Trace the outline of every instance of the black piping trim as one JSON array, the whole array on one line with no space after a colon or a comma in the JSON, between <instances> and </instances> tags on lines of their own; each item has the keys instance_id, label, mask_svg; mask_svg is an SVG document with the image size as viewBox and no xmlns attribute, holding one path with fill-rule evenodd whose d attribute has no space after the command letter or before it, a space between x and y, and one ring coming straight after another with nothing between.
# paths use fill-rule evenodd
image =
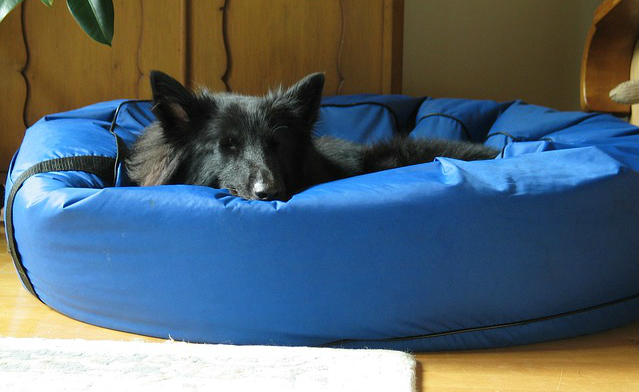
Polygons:
<instances>
[{"instance_id":1,"label":"black piping trim","mask_svg":"<svg viewBox=\"0 0 639 392\"><path fill-rule=\"evenodd\" d=\"M360 102L345 104L321 104L320 107L330 107L345 108L357 106L368 105L372 105L381 107L387 110L391 115L393 120L394 130L394 134L400 134L401 130L399 128L399 122L398 117L394 110L390 106L383 103L368 101Z\"/></svg>"},{"instance_id":2,"label":"black piping trim","mask_svg":"<svg viewBox=\"0 0 639 392\"><path fill-rule=\"evenodd\" d=\"M13 184L7 200L6 213L6 229L8 244L8 250L13 260L15 267L22 282L29 292L41 301L29 279L18 252L15 237L13 221L13 206L17 193L25 182L28 179L34 175L42 173L62 171L82 171L96 175L106 182L105 179L111 179L115 162L115 158L100 156L75 156L71 157L59 158L40 162L32 166L20 175Z\"/></svg>"},{"instance_id":3,"label":"black piping trim","mask_svg":"<svg viewBox=\"0 0 639 392\"><path fill-rule=\"evenodd\" d=\"M419 101L419 102L411 113L410 117L410 121L407 127L407 131L409 135L415 128L418 122L417 116L418 116L420 110L425 102L429 99L431 99L431 97L427 96L423 96Z\"/></svg>"},{"instance_id":4,"label":"black piping trim","mask_svg":"<svg viewBox=\"0 0 639 392\"><path fill-rule=\"evenodd\" d=\"M451 119L457 122L461 125L462 129L462 130L468 141L472 141L471 135L467 127L463 121L456 117L449 114L436 112L434 113L429 113L419 118L416 122L416 124L429 117L438 116L439 116Z\"/></svg>"},{"instance_id":5,"label":"black piping trim","mask_svg":"<svg viewBox=\"0 0 639 392\"><path fill-rule=\"evenodd\" d=\"M120 103L117 107L115 111L108 131L112 134L115 135L115 128L117 125L117 119L122 108L124 106L128 104L141 103L151 103L154 101L150 100L133 99L129 100L126 100Z\"/></svg>"},{"instance_id":6,"label":"black piping trim","mask_svg":"<svg viewBox=\"0 0 639 392\"><path fill-rule=\"evenodd\" d=\"M115 162L113 170L114 185L117 179L117 171L120 163L126 156L127 152L127 148L125 144L120 137L116 135L115 128L117 125L117 119L120 113L122 107L127 104L138 103L151 103L151 100L144 100L135 99L131 100L127 100L120 103L117 107L115 111L108 131L113 135L115 140L116 154Z\"/></svg>"},{"instance_id":7,"label":"black piping trim","mask_svg":"<svg viewBox=\"0 0 639 392\"><path fill-rule=\"evenodd\" d=\"M130 99L131 100L126 100L120 103L117 107L115 111L109 128L109 132L113 134L115 134L115 128L117 125L117 119L120 112L123 106L128 104L139 103L150 103L154 102L152 100Z\"/></svg>"},{"instance_id":8,"label":"black piping trim","mask_svg":"<svg viewBox=\"0 0 639 392\"><path fill-rule=\"evenodd\" d=\"M500 131L496 132L494 132L488 135L487 134L486 140L487 139L494 136L501 135L505 136L511 139L516 142L527 141L541 141L554 142L553 138L545 137L536 138L534 137L528 137L514 136L506 132Z\"/></svg>"},{"instance_id":9,"label":"black piping trim","mask_svg":"<svg viewBox=\"0 0 639 392\"><path fill-rule=\"evenodd\" d=\"M600 304L572 311L564 312L552 315L513 322L484 326L466 328L448 331L438 332L427 334L410 336L374 339L345 339L329 342L320 346L338 346L350 343L369 342L389 342L408 341L412 340L434 338L459 334L466 333L484 331L512 327L521 326L537 322L546 321L596 310L629 301L639 298L639 294L637 294Z\"/></svg>"},{"instance_id":10,"label":"black piping trim","mask_svg":"<svg viewBox=\"0 0 639 392\"><path fill-rule=\"evenodd\" d=\"M372 105L381 107L387 110L391 115L393 120L394 130L395 133L400 133L398 116L394 110L388 105L383 103L370 101L362 101L364 102L359 102L344 104L321 104L320 107L329 107L344 108L367 105ZM120 103L116 109L109 131L110 132L115 135L115 130L117 118L122 106L133 103L148 102L152 103L152 100L134 100L127 100ZM461 124L465 129L465 125ZM455 119L459 122L461 120ZM427 98L425 96L424 100Z\"/></svg>"}]
</instances>

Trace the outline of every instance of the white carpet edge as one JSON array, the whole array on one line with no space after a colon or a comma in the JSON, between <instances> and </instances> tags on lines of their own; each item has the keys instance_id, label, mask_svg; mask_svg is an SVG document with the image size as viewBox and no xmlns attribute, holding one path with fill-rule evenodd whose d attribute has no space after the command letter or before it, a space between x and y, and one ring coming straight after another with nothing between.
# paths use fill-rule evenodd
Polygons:
<instances>
[{"instance_id":1,"label":"white carpet edge","mask_svg":"<svg viewBox=\"0 0 639 392\"><path fill-rule=\"evenodd\" d=\"M56 382L66 383L61 390L103 391L113 388L115 384L127 384L138 391L171 389L190 390L245 390L259 384L261 390L300 391L415 391L417 363L413 356L405 352L385 350L265 346L242 346L199 344L170 341L159 343L139 341L109 341L70 339L0 338L0 385L2 390L23 391L36 390L38 385L51 387ZM27 376L31 370L42 376ZM78 377L72 375L74 371L82 372Z\"/></svg>"}]
</instances>

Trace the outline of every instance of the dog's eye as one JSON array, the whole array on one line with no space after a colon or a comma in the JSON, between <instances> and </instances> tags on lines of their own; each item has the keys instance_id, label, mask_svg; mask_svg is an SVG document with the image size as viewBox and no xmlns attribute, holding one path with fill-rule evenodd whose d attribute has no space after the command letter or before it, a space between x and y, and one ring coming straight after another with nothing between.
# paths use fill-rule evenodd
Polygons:
<instances>
[{"instance_id":1,"label":"dog's eye","mask_svg":"<svg viewBox=\"0 0 639 392\"><path fill-rule=\"evenodd\" d=\"M220 141L219 143L221 148L225 149L226 150L233 151L237 150L238 146L238 142L235 138L231 137L223 137Z\"/></svg>"}]
</instances>

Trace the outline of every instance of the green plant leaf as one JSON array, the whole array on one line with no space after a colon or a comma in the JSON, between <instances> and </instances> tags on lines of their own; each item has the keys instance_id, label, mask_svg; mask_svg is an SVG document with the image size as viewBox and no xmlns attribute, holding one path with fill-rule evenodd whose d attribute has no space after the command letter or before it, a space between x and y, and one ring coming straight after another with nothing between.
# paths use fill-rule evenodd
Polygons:
<instances>
[{"instance_id":1,"label":"green plant leaf","mask_svg":"<svg viewBox=\"0 0 639 392\"><path fill-rule=\"evenodd\" d=\"M112 0L67 0L67 6L77 22L88 35L96 41L110 46L112 41L113 35L114 12Z\"/></svg>"},{"instance_id":2,"label":"green plant leaf","mask_svg":"<svg viewBox=\"0 0 639 392\"><path fill-rule=\"evenodd\" d=\"M0 22L4 19L6 15L10 13L17 5L23 1L24 0L0 0Z\"/></svg>"},{"instance_id":3,"label":"green plant leaf","mask_svg":"<svg viewBox=\"0 0 639 392\"><path fill-rule=\"evenodd\" d=\"M54 0L41 0L42 3L49 7L53 6Z\"/></svg>"}]
</instances>

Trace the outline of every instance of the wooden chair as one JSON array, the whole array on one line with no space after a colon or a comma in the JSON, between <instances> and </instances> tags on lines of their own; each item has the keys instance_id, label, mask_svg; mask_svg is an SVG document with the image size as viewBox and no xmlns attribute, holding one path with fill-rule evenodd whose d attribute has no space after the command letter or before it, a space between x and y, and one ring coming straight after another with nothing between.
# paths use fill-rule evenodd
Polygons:
<instances>
[{"instance_id":1,"label":"wooden chair","mask_svg":"<svg viewBox=\"0 0 639 392\"><path fill-rule=\"evenodd\" d=\"M588 33L582 60L581 75L581 106L583 110L608 112L628 117L631 113L631 105L624 105L613 102L609 96L609 91L620 83L632 79L639 79L637 44L639 29L639 0L604 0L595 11L592 25ZM637 105L633 105L631 122L636 124L639 119ZM634 65L632 68L634 50Z\"/></svg>"}]
</instances>

